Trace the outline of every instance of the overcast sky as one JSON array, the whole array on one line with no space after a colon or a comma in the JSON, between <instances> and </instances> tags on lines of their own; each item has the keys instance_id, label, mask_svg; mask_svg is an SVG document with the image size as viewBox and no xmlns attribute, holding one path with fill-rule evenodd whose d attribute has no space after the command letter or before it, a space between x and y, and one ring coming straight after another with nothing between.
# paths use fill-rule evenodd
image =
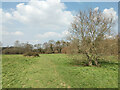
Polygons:
<instances>
[{"instance_id":1,"label":"overcast sky","mask_svg":"<svg viewBox=\"0 0 120 90\"><path fill-rule=\"evenodd\" d=\"M2 36L3 36L2 40L3 46L12 45L13 45L16 40L18 40L21 42L29 42L33 44L46 42L47 41L52 39L53 40L58 40L62 39L67 35L69 34L67 30L69 28L74 16L79 12L77 11L83 10L81 11L87 10L91 8L95 10L100 9L103 13L105 15L108 17L112 17L116 22L116 26L112 29L117 33L118 29L117 18L118 20L118 3L116 2L100 2L102 3L95 2L97 3L91 2L92 3L84 2L86 3L80 2L66 2L62 3L58 0L53 0L39 1L35 0L37 1L21 2L3 2L2 4L2 8L0 8L0 15L2 15L2 23L0 23L0 28L2 25ZM0 34L1 36L1 32L0 30Z\"/></svg>"}]
</instances>

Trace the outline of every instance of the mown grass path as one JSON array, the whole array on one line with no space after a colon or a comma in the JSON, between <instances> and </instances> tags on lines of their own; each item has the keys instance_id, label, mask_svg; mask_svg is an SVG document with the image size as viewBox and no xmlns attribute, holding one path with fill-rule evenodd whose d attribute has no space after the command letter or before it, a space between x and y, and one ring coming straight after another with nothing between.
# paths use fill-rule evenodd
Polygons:
<instances>
[{"instance_id":1,"label":"mown grass path","mask_svg":"<svg viewBox=\"0 0 120 90\"><path fill-rule=\"evenodd\" d=\"M88 88L111 88L117 88L118 86L118 67L117 63L107 64L103 64L102 67L92 67L74 66L70 64L71 60L67 55L61 54L42 54L44 55L40 55L40 57L25 57L21 55L3 55L3 62L2 66L3 68L2 71L3 75L2 81L3 79L3 88Z\"/></svg>"}]
</instances>

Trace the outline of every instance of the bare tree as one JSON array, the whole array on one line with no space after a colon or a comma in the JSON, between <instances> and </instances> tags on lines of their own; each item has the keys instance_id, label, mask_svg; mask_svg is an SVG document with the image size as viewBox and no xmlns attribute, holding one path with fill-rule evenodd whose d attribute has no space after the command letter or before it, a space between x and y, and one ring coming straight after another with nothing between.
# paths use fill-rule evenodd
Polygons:
<instances>
[{"instance_id":1,"label":"bare tree","mask_svg":"<svg viewBox=\"0 0 120 90\"><path fill-rule=\"evenodd\" d=\"M109 35L107 36L111 35L111 28L113 24L113 20L112 18L108 18L104 17L104 16L101 11L97 10L96 11L91 9L88 12L88 13L80 11L78 15L77 14L74 20L74 22L72 22L70 30L69 30L71 34L70 37L71 42L73 42L74 41L76 45L77 49L76 51L78 52L80 51L84 54L86 55L88 61L88 65L90 66L93 65L94 62L96 66L97 64L98 66L98 60L101 54L101 52L100 52L102 48L101 46L102 42L106 37L104 36Z\"/></svg>"},{"instance_id":2,"label":"bare tree","mask_svg":"<svg viewBox=\"0 0 120 90\"><path fill-rule=\"evenodd\" d=\"M20 41L16 40L14 44L14 47L20 47Z\"/></svg>"},{"instance_id":3,"label":"bare tree","mask_svg":"<svg viewBox=\"0 0 120 90\"><path fill-rule=\"evenodd\" d=\"M61 53L62 48L61 41L58 40L56 43L56 50L59 52L57 53Z\"/></svg>"},{"instance_id":4,"label":"bare tree","mask_svg":"<svg viewBox=\"0 0 120 90\"><path fill-rule=\"evenodd\" d=\"M54 40L50 40L48 41L49 47L49 51L50 53L54 53L55 52L55 48L54 47L55 41Z\"/></svg>"}]
</instances>

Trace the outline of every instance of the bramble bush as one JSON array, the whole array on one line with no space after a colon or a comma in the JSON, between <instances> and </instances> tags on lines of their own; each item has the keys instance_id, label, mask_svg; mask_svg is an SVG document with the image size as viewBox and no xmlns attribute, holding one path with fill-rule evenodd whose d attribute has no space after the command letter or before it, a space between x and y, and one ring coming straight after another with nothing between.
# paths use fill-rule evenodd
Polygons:
<instances>
[{"instance_id":1,"label":"bramble bush","mask_svg":"<svg viewBox=\"0 0 120 90\"><path fill-rule=\"evenodd\" d=\"M27 52L23 54L25 55L23 56L30 56L39 57L39 54L35 52Z\"/></svg>"}]
</instances>

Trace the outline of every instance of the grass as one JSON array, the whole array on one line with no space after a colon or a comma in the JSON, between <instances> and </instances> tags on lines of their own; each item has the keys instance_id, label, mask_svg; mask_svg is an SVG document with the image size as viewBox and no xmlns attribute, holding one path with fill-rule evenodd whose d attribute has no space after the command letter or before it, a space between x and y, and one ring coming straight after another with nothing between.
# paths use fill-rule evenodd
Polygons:
<instances>
[{"instance_id":1,"label":"grass","mask_svg":"<svg viewBox=\"0 0 120 90\"><path fill-rule=\"evenodd\" d=\"M87 67L80 66L76 66L69 63L71 63L71 59L66 55L62 54L43 54L39 56L41 57L25 57L21 55L3 55L2 66L2 82L3 88L117 88L118 86L118 63L116 62L110 62L112 63L106 62L102 62L101 65L102 63L101 67L91 67L85 66Z\"/></svg>"}]
</instances>

